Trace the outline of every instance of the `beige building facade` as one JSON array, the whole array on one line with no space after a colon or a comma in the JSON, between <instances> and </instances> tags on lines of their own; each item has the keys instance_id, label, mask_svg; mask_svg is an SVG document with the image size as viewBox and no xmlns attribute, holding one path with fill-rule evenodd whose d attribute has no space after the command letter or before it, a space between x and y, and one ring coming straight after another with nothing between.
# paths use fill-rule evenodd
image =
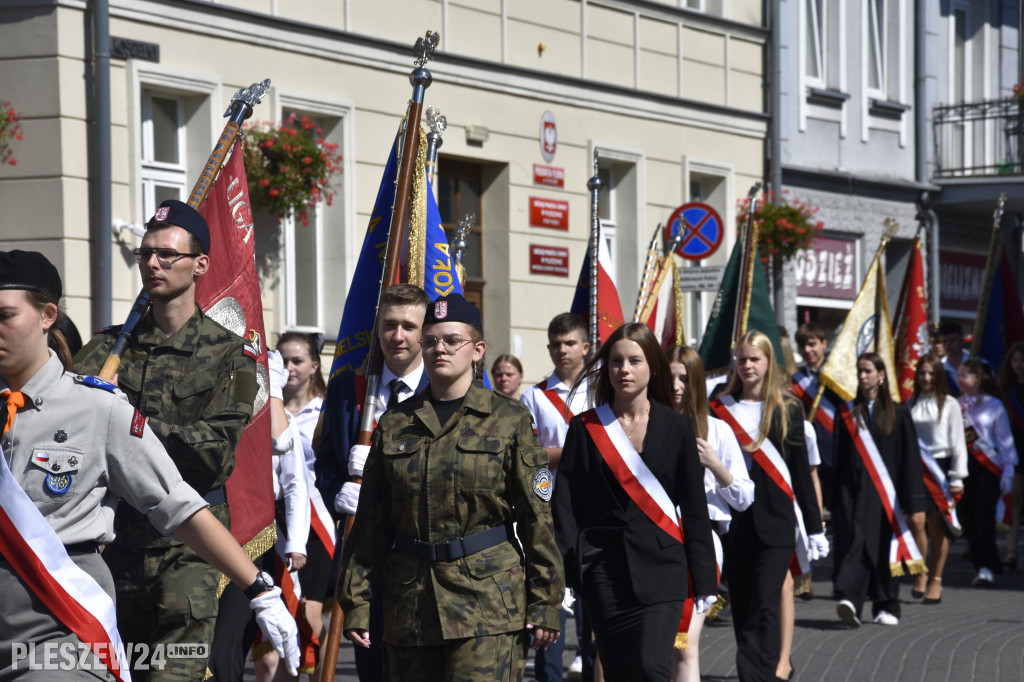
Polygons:
<instances>
[{"instance_id":1,"label":"beige building facade","mask_svg":"<svg viewBox=\"0 0 1024 682\"><path fill-rule=\"evenodd\" d=\"M735 237L735 204L765 172L764 55L767 37L758 0L656 2L649 0L257 0L232 2L109 0L109 32L121 48L110 60L111 178L112 226L90 231L97 193L94 3L75 0L9 0L0 7L0 100L10 100L23 116L24 139L13 148L20 163L0 169L0 248L40 249L56 262L65 279L65 308L86 337L93 328L123 320L141 285L130 253L140 240L130 227L142 225L164 197L186 198L224 124L222 114L235 90L268 77L273 85L251 121L280 121L292 113L314 117L345 157L332 206L321 206L311 224L260 220L256 233L267 328L272 344L286 327L321 331L332 349L346 295L375 295L371 285L351 280L389 149L411 93L412 43L429 28L442 34L425 100L447 117L436 189L446 225L469 211L480 216L465 259L469 292L482 306L491 357L506 351L521 356L529 383L548 372L545 329L551 317L570 308L590 227L588 181L596 151L605 185L601 208L624 311L632 311L650 235L681 204L700 199L717 208L726 226L724 242L706 264L724 265ZM94 267L99 249L110 249L111 319L94 319ZM566 263L545 274L531 272L531 253L543 249L567 255ZM544 200L560 207L556 226L532 226L531 207ZM685 329L691 340L704 326L692 298L687 303ZM553 120L558 140L553 155L544 156L542 120ZM700 316L705 319L715 292L707 292ZM544 184L561 172L565 186Z\"/></svg>"}]
</instances>

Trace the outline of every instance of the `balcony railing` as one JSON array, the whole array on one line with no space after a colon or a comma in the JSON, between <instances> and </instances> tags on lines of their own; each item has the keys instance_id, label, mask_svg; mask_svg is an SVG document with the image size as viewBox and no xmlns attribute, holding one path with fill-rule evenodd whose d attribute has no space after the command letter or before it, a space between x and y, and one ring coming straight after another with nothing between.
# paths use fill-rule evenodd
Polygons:
<instances>
[{"instance_id":1,"label":"balcony railing","mask_svg":"<svg viewBox=\"0 0 1024 682\"><path fill-rule=\"evenodd\" d=\"M935 178L1010 175L1024 175L1024 148L1021 143L1024 136L1024 101L1013 98L936 106L933 111L933 127L936 157Z\"/></svg>"}]
</instances>

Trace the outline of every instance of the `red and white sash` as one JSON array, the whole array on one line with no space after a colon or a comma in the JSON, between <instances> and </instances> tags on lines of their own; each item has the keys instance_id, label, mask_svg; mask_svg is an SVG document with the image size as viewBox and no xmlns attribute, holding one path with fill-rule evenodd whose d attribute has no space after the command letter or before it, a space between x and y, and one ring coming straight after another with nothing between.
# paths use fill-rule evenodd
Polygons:
<instances>
[{"instance_id":1,"label":"red and white sash","mask_svg":"<svg viewBox=\"0 0 1024 682\"><path fill-rule=\"evenodd\" d=\"M675 643L675 649L688 649L688 635L695 608L695 598L691 572L688 564L687 576L689 597L684 601L684 606L678 627ZM717 532L713 530L712 536L716 557L716 585L720 584L722 571L723 553L721 542Z\"/></svg>"},{"instance_id":2,"label":"red and white sash","mask_svg":"<svg viewBox=\"0 0 1024 682\"><path fill-rule=\"evenodd\" d=\"M793 556L790 563L790 571L795 578L810 572L809 541L802 514L792 489L791 474L780 452L768 438L764 439L760 447L752 451L748 450L756 441L755 435L760 425L743 425L736 410L736 399L730 395L724 395L711 402L710 408L717 416L729 425L743 449L768 475L771 480L786 494L793 504L795 520L794 529L796 543Z\"/></svg>"},{"instance_id":3,"label":"red and white sash","mask_svg":"<svg viewBox=\"0 0 1024 682\"><path fill-rule=\"evenodd\" d=\"M547 378L544 388L540 390L541 394L545 396L555 409L564 419L567 425L575 415L569 408L565 402L555 389L555 387L559 382L557 375L553 374Z\"/></svg>"},{"instance_id":4,"label":"red and white sash","mask_svg":"<svg viewBox=\"0 0 1024 682\"><path fill-rule=\"evenodd\" d=\"M924 474L924 484L934 503L951 529L958 533L962 531L955 509L955 501L950 490L948 479L925 443L920 438L918 439Z\"/></svg>"},{"instance_id":5,"label":"red and white sash","mask_svg":"<svg viewBox=\"0 0 1024 682\"><path fill-rule=\"evenodd\" d=\"M791 391L803 404L808 414L817 395L819 385L817 376L805 370L795 375L791 387ZM813 420L818 422L830 433L834 433L835 408L827 396L823 393Z\"/></svg>"},{"instance_id":6,"label":"red and white sash","mask_svg":"<svg viewBox=\"0 0 1024 682\"><path fill-rule=\"evenodd\" d=\"M998 478L1002 477L1002 469L997 461L990 445L982 441L966 406L962 406L962 410L968 451L975 460L988 471ZM996 523L1009 526L1012 521L1012 494L999 497L996 507Z\"/></svg>"},{"instance_id":7,"label":"red and white sash","mask_svg":"<svg viewBox=\"0 0 1024 682\"><path fill-rule=\"evenodd\" d=\"M289 613L296 621L298 631L300 656L299 667L300 672L312 673L317 663L316 647L320 644L317 634L313 632L302 607L302 594L301 585L297 577L297 571L287 571L284 550L283 534L278 527L278 542L275 543L274 580L281 590L281 597ZM262 630L258 629L253 644L253 658L258 659L273 649L272 643L265 640Z\"/></svg>"},{"instance_id":8,"label":"red and white sash","mask_svg":"<svg viewBox=\"0 0 1024 682\"><path fill-rule=\"evenodd\" d=\"M916 543L911 535L906 523L896 495L895 488L886 466L867 426L857 423L847 402L839 407L839 412L876 492L892 528L889 558L891 576L904 576L904 564L909 573L916 574L924 570L924 563Z\"/></svg>"},{"instance_id":9,"label":"red and white sash","mask_svg":"<svg viewBox=\"0 0 1024 682\"><path fill-rule=\"evenodd\" d=\"M610 406L606 404L581 414L581 419L603 459L629 496L652 522L679 542L684 543L682 527L673 502L656 477L645 464L616 418Z\"/></svg>"},{"instance_id":10,"label":"red and white sash","mask_svg":"<svg viewBox=\"0 0 1024 682\"><path fill-rule=\"evenodd\" d=\"M319 494L310 494L311 512L311 527L326 549L329 555L333 558L336 544L335 526L334 522L323 501Z\"/></svg>"},{"instance_id":11,"label":"red and white sash","mask_svg":"<svg viewBox=\"0 0 1024 682\"><path fill-rule=\"evenodd\" d=\"M19 576L52 613L60 623L91 648L117 679L126 682L131 680L123 645L117 629L116 612L113 600L95 579L72 561L58 536L15 479L0 448L0 552Z\"/></svg>"}]
</instances>

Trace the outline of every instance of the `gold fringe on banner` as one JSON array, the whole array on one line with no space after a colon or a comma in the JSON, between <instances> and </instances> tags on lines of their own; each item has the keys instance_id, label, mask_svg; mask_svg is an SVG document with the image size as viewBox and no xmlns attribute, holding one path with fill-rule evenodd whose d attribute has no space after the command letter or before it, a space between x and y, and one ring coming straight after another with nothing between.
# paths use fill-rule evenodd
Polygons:
<instances>
[{"instance_id":1,"label":"gold fringe on banner","mask_svg":"<svg viewBox=\"0 0 1024 682\"><path fill-rule=\"evenodd\" d=\"M268 526L263 529L258 533L243 546L243 549L249 558L254 561L273 547L277 539L275 522L272 521ZM217 599L221 597L227 585L230 581L225 575L221 574L219 581L217 592Z\"/></svg>"},{"instance_id":2,"label":"gold fringe on banner","mask_svg":"<svg viewBox=\"0 0 1024 682\"><path fill-rule=\"evenodd\" d=\"M420 288L424 286L427 206L426 145L426 129L421 125L410 198L409 211L408 268L408 282Z\"/></svg>"},{"instance_id":3,"label":"gold fringe on banner","mask_svg":"<svg viewBox=\"0 0 1024 682\"><path fill-rule=\"evenodd\" d=\"M890 572L893 577L899 577L909 573L911 575L916 575L927 571L924 559L905 562L896 562L890 564ZM904 563L906 567L906 572L904 569Z\"/></svg>"},{"instance_id":4,"label":"gold fringe on banner","mask_svg":"<svg viewBox=\"0 0 1024 682\"><path fill-rule=\"evenodd\" d=\"M812 576L810 573L806 573L794 578L794 595L797 596L810 592L812 585Z\"/></svg>"},{"instance_id":5,"label":"gold fringe on banner","mask_svg":"<svg viewBox=\"0 0 1024 682\"><path fill-rule=\"evenodd\" d=\"M674 648L680 650L688 650L688 633L677 633L675 639Z\"/></svg>"},{"instance_id":6,"label":"gold fringe on banner","mask_svg":"<svg viewBox=\"0 0 1024 682\"><path fill-rule=\"evenodd\" d=\"M669 255L672 259L671 272L673 291L673 298L675 309L675 322L676 320L674 342L677 345L686 345L685 335L683 321L683 294L678 273L678 267L673 253Z\"/></svg>"}]
</instances>

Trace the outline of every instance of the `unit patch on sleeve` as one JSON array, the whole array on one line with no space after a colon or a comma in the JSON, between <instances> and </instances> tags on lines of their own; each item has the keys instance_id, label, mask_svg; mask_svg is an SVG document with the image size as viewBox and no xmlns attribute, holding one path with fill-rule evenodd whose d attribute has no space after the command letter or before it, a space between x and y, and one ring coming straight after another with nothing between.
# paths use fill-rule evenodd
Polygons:
<instances>
[{"instance_id":1,"label":"unit patch on sleeve","mask_svg":"<svg viewBox=\"0 0 1024 682\"><path fill-rule=\"evenodd\" d=\"M137 409L135 409L132 419L130 431L131 435L140 439L143 437L146 420L145 416Z\"/></svg>"},{"instance_id":2,"label":"unit patch on sleeve","mask_svg":"<svg viewBox=\"0 0 1024 682\"><path fill-rule=\"evenodd\" d=\"M550 471L546 468L541 468L534 474L533 481L533 492L541 499L545 501L550 501L552 494L552 476Z\"/></svg>"}]
</instances>

